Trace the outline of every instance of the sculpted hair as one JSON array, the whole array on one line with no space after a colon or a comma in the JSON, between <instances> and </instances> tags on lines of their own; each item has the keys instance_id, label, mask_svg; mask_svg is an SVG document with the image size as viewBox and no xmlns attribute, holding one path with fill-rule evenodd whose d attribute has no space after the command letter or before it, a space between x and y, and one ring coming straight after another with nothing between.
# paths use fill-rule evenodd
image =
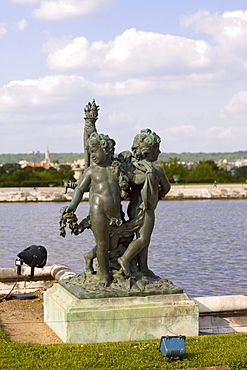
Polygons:
<instances>
[{"instance_id":1,"label":"sculpted hair","mask_svg":"<svg viewBox=\"0 0 247 370\"><path fill-rule=\"evenodd\" d=\"M140 134L136 135L133 142L131 150L132 150L133 154L133 155L137 160L141 160L145 158L146 154L149 150L151 148L155 146L159 146L159 145L161 141L160 137L154 132L153 132L149 129L144 129L140 131Z\"/></svg>"},{"instance_id":2,"label":"sculpted hair","mask_svg":"<svg viewBox=\"0 0 247 370\"><path fill-rule=\"evenodd\" d=\"M107 135L103 134L99 134L95 132L90 135L91 136L87 139L86 148L86 149L90 151L90 147L94 145L99 145L106 153L110 153L112 156L114 153L116 142Z\"/></svg>"}]
</instances>

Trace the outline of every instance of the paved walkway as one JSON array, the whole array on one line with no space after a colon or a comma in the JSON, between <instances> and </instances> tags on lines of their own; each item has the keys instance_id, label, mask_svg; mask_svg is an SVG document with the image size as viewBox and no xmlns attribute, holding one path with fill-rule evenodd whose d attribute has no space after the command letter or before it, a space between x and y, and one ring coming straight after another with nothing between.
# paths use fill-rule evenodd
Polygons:
<instances>
[{"instance_id":1,"label":"paved walkway","mask_svg":"<svg viewBox=\"0 0 247 370\"><path fill-rule=\"evenodd\" d=\"M230 189L237 188L235 189L246 188L247 190L247 183L239 184L231 184L225 183L227 184L217 184L215 187L214 184L199 184L195 185L190 184L172 185L172 189L198 189L202 188L211 189L215 188L217 189L232 188Z\"/></svg>"},{"instance_id":2,"label":"paved walkway","mask_svg":"<svg viewBox=\"0 0 247 370\"><path fill-rule=\"evenodd\" d=\"M179 189L202 189L200 188L213 189L213 188L220 189L229 188L234 189L232 188L239 189L243 188L247 189L247 183L239 184L231 184L225 183L227 184L217 184L216 188L213 184L196 184L198 185L192 184L184 184L172 185L171 188L172 190ZM1 187L0 190L1 192L20 191L32 191L35 189L32 187ZM36 188L38 192L39 191L43 191L47 192L49 191L54 192L58 191L59 192L64 191L64 187L39 187L41 188Z\"/></svg>"}]
</instances>

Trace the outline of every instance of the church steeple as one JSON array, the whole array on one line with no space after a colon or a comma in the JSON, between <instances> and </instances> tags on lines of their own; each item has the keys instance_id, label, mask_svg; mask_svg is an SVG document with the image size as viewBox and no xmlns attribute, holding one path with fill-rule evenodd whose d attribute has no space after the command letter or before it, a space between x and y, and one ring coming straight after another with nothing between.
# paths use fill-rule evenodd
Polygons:
<instances>
[{"instance_id":1,"label":"church steeple","mask_svg":"<svg viewBox=\"0 0 247 370\"><path fill-rule=\"evenodd\" d=\"M45 158L44 162L46 163L50 163L50 155L48 147L48 145L45 152Z\"/></svg>"}]
</instances>

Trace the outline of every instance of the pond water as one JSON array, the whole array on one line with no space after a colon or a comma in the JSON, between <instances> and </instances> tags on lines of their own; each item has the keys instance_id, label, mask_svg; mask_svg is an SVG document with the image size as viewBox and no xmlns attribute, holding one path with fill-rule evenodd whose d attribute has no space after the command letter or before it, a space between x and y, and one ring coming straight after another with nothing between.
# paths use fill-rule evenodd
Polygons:
<instances>
[{"instance_id":1,"label":"pond water","mask_svg":"<svg viewBox=\"0 0 247 370\"><path fill-rule=\"evenodd\" d=\"M171 281L182 288L190 296L241 294L247 294L247 281L246 277L247 253L247 200L193 200L191 201L160 201L156 210L156 222L149 250L149 267L158 275ZM66 264L74 271L79 273L85 270L83 254L90 250L94 243L91 230L86 230L79 236L70 235L69 230L65 239L59 236L59 210L66 203L1 203L0 252L1 266L14 266L16 255L25 248L32 244L44 245L48 252L47 264L60 263ZM89 205L87 202L82 202L78 208L77 214L79 220L88 214Z\"/></svg>"}]
</instances>

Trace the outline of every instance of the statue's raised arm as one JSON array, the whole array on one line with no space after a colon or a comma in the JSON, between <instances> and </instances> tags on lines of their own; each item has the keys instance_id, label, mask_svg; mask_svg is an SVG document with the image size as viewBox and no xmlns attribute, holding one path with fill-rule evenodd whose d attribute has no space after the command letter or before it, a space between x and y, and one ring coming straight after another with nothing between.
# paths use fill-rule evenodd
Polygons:
<instances>
[{"instance_id":1,"label":"statue's raised arm","mask_svg":"<svg viewBox=\"0 0 247 370\"><path fill-rule=\"evenodd\" d=\"M93 99L92 103L89 102L84 109L84 113L85 115L84 117L85 121L83 137L84 150L85 160L85 168L89 167L90 165L90 153L88 152L87 145L87 141L92 133L97 132L96 126L95 124L98 117L99 106L97 106L94 99Z\"/></svg>"}]
</instances>

